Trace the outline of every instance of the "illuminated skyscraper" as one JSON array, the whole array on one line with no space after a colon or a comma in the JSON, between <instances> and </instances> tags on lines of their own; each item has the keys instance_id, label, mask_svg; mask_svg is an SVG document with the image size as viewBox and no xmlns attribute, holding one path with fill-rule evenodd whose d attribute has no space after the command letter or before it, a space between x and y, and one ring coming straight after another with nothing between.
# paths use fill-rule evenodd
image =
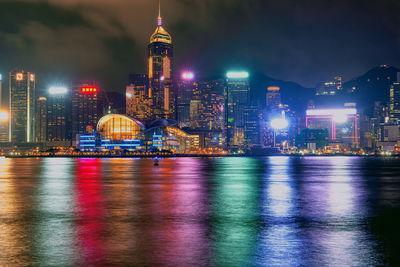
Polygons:
<instances>
[{"instance_id":1,"label":"illuminated skyscraper","mask_svg":"<svg viewBox=\"0 0 400 267\"><path fill-rule=\"evenodd\" d=\"M47 99L44 97L39 97L37 101L36 122L36 142L41 143L45 143L47 139Z\"/></svg>"},{"instance_id":2,"label":"illuminated skyscraper","mask_svg":"<svg viewBox=\"0 0 400 267\"><path fill-rule=\"evenodd\" d=\"M226 119L225 124L227 148L229 150L236 150L245 148L246 116L246 110L249 104L250 98L249 73L245 72L229 72L227 75L227 79L225 91L225 115Z\"/></svg>"},{"instance_id":3,"label":"illuminated skyscraper","mask_svg":"<svg viewBox=\"0 0 400 267\"><path fill-rule=\"evenodd\" d=\"M390 118L391 121L397 123L400 119L400 82L396 82L391 85L390 90L389 110Z\"/></svg>"},{"instance_id":4,"label":"illuminated skyscraper","mask_svg":"<svg viewBox=\"0 0 400 267\"><path fill-rule=\"evenodd\" d=\"M149 95L149 83L148 76L144 74L130 74L129 77L129 84L126 88L126 114L131 117L142 121L146 121L151 119L151 115Z\"/></svg>"},{"instance_id":5,"label":"illuminated skyscraper","mask_svg":"<svg viewBox=\"0 0 400 267\"><path fill-rule=\"evenodd\" d=\"M2 78L2 74L0 74L0 112L2 111L3 103L2 104L3 98L2 93L3 95L2 86L2 81L3 83Z\"/></svg>"},{"instance_id":6,"label":"illuminated skyscraper","mask_svg":"<svg viewBox=\"0 0 400 267\"><path fill-rule=\"evenodd\" d=\"M48 92L47 103L47 141L67 141L71 140L71 122L70 91L65 87L51 87Z\"/></svg>"},{"instance_id":7,"label":"illuminated skyscraper","mask_svg":"<svg viewBox=\"0 0 400 267\"><path fill-rule=\"evenodd\" d=\"M201 103L200 110L199 123L200 129L204 130L215 131L221 131L224 127L224 87L225 85L224 80L220 79L221 80L215 80L203 81L199 82L199 90Z\"/></svg>"},{"instance_id":8,"label":"illuminated skyscraper","mask_svg":"<svg viewBox=\"0 0 400 267\"><path fill-rule=\"evenodd\" d=\"M249 103L245 110L245 144L247 148L250 148L255 145L259 145L261 141L260 136L260 130L261 114L259 106L255 104L251 104Z\"/></svg>"},{"instance_id":9,"label":"illuminated skyscraper","mask_svg":"<svg viewBox=\"0 0 400 267\"><path fill-rule=\"evenodd\" d=\"M190 102L190 124L189 124L191 128L196 129L200 128L200 123L201 105L201 100L199 99L192 99Z\"/></svg>"},{"instance_id":10,"label":"illuminated skyscraper","mask_svg":"<svg viewBox=\"0 0 400 267\"><path fill-rule=\"evenodd\" d=\"M175 97L173 85L173 52L172 37L162 26L162 19L159 11L157 27L155 31L150 38L150 43L148 46L148 74L150 86L149 97L151 100L151 120L162 119L176 119L175 108Z\"/></svg>"},{"instance_id":11,"label":"illuminated skyscraper","mask_svg":"<svg viewBox=\"0 0 400 267\"><path fill-rule=\"evenodd\" d=\"M281 104L281 100L280 87L274 86L272 86L267 88L266 101L266 106L268 110L274 110L278 109Z\"/></svg>"},{"instance_id":12,"label":"illuminated skyscraper","mask_svg":"<svg viewBox=\"0 0 400 267\"><path fill-rule=\"evenodd\" d=\"M21 70L22 71L10 72L9 75L9 141L13 143L29 143L35 141L35 127L34 123L35 111L35 95L36 91L35 80L35 74Z\"/></svg>"},{"instance_id":13,"label":"illuminated skyscraper","mask_svg":"<svg viewBox=\"0 0 400 267\"><path fill-rule=\"evenodd\" d=\"M6 108L4 108L2 94L3 94L2 89L2 76L0 73L0 143L7 142L8 142L8 113Z\"/></svg>"},{"instance_id":14,"label":"illuminated skyscraper","mask_svg":"<svg viewBox=\"0 0 400 267\"><path fill-rule=\"evenodd\" d=\"M194 74L190 72L183 72L181 77L177 84L177 119L181 127L189 127L191 124L191 100L199 100L195 98L195 92L198 91L198 84L194 78Z\"/></svg>"},{"instance_id":15,"label":"illuminated skyscraper","mask_svg":"<svg viewBox=\"0 0 400 267\"><path fill-rule=\"evenodd\" d=\"M93 129L96 129L97 123L102 114L101 113L99 88L96 84L96 82L87 82L85 83L79 83L73 86L72 91L72 138L76 138L76 134L81 134L85 133L88 126L93 127Z\"/></svg>"}]
</instances>

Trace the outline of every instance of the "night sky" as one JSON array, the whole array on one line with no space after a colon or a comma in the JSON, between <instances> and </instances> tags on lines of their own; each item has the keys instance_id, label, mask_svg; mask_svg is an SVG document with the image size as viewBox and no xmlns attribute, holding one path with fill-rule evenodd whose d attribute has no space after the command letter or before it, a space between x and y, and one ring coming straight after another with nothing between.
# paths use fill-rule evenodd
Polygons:
<instances>
[{"instance_id":1,"label":"night sky","mask_svg":"<svg viewBox=\"0 0 400 267\"><path fill-rule=\"evenodd\" d=\"M346 80L362 74L372 67L383 64L400 67L400 0L334 0L330 1L312 0L307 1L295 0L162 0L162 13L166 30L172 34L176 56L176 70L187 68L200 72L201 76L220 75L228 69L239 68L267 75L274 78L297 82L306 87L314 87L318 82L329 80L336 74L342 74ZM110 91L123 91L126 85L128 72L146 72L146 55L149 36L155 30L158 4L156 0L13 0L0 2L0 71L5 74L16 67L20 67L37 72L43 87L55 82L63 82L72 79L97 79Z\"/></svg>"}]
</instances>

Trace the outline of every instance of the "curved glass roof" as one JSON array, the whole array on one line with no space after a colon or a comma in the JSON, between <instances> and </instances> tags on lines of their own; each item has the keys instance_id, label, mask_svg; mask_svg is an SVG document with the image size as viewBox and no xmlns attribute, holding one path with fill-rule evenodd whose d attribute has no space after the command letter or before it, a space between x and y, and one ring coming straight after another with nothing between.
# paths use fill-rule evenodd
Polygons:
<instances>
[{"instance_id":1,"label":"curved glass roof","mask_svg":"<svg viewBox=\"0 0 400 267\"><path fill-rule=\"evenodd\" d=\"M143 130L145 129L145 127L143 123L135 119L124 115L116 114L110 114L103 116L99 121L97 125L97 132L101 127L101 126L107 122L108 121L114 119L121 119L130 121L136 124Z\"/></svg>"}]
</instances>

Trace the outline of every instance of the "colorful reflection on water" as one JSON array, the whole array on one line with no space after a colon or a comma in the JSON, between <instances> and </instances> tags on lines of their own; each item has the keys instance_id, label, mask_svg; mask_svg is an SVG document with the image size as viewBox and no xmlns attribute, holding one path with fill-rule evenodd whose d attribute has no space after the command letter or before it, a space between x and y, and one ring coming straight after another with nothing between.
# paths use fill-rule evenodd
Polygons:
<instances>
[{"instance_id":1,"label":"colorful reflection on water","mask_svg":"<svg viewBox=\"0 0 400 267\"><path fill-rule=\"evenodd\" d=\"M367 159L351 157L294 158L288 157L269 157L265 158L227 158L213 159L181 158L160 160L160 166L154 166L152 159L0 159L0 265L22 266L31 265L57 265L108 266L117 265L152 266L340 266L395 265L399 263L398 247L400 238L400 159Z\"/></svg>"}]
</instances>

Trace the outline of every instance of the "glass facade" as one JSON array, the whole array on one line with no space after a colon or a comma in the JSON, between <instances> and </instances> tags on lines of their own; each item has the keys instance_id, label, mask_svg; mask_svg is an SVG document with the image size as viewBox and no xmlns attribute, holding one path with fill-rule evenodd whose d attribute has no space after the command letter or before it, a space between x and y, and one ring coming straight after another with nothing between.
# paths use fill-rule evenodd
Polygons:
<instances>
[{"instance_id":1,"label":"glass facade","mask_svg":"<svg viewBox=\"0 0 400 267\"><path fill-rule=\"evenodd\" d=\"M70 101L69 103L70 95L68 94L50 94L47 99L47 141L67 141L71 140L71 124Z\"/></svg>"},{"instance_id":2,"label":"glass facade","mask_svg":"<svg viewBox=\"0 0 400 267\"><path fill-rule=\"evenodd\" d=\"M29 143L35 141L35 127L34 123L35 111L35 96L36 92L35 79L35 74L21 70L22 71L10 72L9 77L9 141L13 143Z\"/></svg>"},{"instance_id":3,"label":"glass facade","mask_svg":"<svg viewBox=\"0 0 400 267\"><path fill-rule=\"evenodd\" d=\"M73 86L72 91L72 136L74 139L76 135L85 133L88 126L95 128L96 125L101 115L100 104L100 97L98 88L95 82L89 82L85 83L79 83ZM97 90L87 91L82 89L91 87L89 88L94 88Z\"/></svg>"},{"instance_id":4,"label":"glass facade","mask_svg":"<svg viewBox=\"0 0 400 267\"><path fill-rule=\"evenodd\" d=\"M249 78L238 78L234 77L227 79L225 91L225 113L226 135L227 149L232 150L245 149L245 144L246 110L250 100L250 93Z\"/></svg>"}]
</instances>

